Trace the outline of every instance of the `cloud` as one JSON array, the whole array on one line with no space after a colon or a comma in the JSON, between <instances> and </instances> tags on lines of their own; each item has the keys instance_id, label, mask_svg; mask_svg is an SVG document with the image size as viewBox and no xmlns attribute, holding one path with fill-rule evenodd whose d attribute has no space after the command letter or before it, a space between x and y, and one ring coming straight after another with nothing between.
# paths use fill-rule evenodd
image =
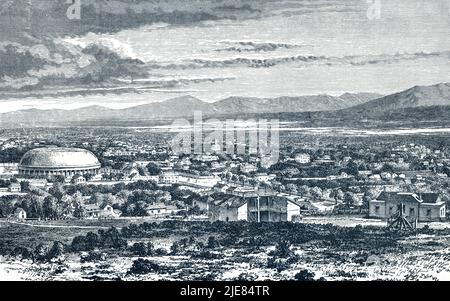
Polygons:
<instances>
[{"instance_id":1,"label":"cloud","mask_svg":"<svg viewBox=\"0 0 450 301\"><path fill-rule=\"evenodd\" d=\"M261 42L244 41L232 42L224 41L223 44L227 44L232 46L224 48L216 49L217 52L239 52L237 53L246 52L266 52L275 51L281 49L291 49L303 47L300 45L283 43Z\"/></svg>"},{"instance_id":2,"label":"cloud","mask_svg":"<svg viewBox=\"0 0 450 301\"><path fill-rule=\"evenodd\" d=\"M80 19L68 18L67 14L70 5L65 1L31 0L16 0L16 2L9 0L0 11L0 26L4 29L1 33L11 37L25 32L36 37L48 36L79 35L91 32L99 33L112 32L163 22L169 24L191 24L205 21L227 19L231 20L253 18L260 16L266 1L237 0L219 0L215 1L193 0L188 1L172 0L161 1L147 0L132 1L126 0L81 0ZM9 15L12 9L14 13L13 23L10 23Z\"/></svg>"},{"instance_id":3,"label":"cloud","mask_svg":"<svg viewBox=\"0 0 450 301\"><path fill-rule=\"evenodd\" d=\"M16 43L4 43L0 48L0 80L1 84L0 89L5 90L40 88L44 86L59 86L89 84L102 84L110 82L113 78L128 77L143 77L147 75L143 62L136 59L123 57L108 48L101 45L92 44L84 48L64 43L56 43L51 40L44 39L38 44L29 46Z\"/></svg>"},{"instance_id":4,"label":"cloud","mask_svg":"<svg viewBox=\"0 0 450 301\"><path fill-rule=\"evenodd\" d=\"M165 64L155 63L150 63L149 67L153 69L161 69L172 70L181 69L219 68L236 67L243 66L253 68L268 68L283 64L318 64L331 66L336 65L362 66L366 65L387 64L420 59L426 59L436 57L447 57L450 52L432 52L428 53L424 52L396 54L368 55L356 56L332 57L308 55L300 55L283 57L267 58L249 58L241 57L222 60L217 60L195 59L189 60L182 63L169 63Z\"/></svg>"}]
</instances>

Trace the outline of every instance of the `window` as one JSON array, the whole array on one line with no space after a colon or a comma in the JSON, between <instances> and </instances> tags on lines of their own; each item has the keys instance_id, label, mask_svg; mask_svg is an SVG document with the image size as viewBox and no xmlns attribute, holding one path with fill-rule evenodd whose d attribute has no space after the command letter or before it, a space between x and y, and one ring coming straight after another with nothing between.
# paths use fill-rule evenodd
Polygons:
<instances>
[{"instance_id":1,"label":"window","mask_svg":"<svg viewBox=\"0 0 450 301\"><path fill-rule=\"evenodd\" d=\"M415 209L414 208L410 208L409 213L410 216L414 216L415 212Z\"/></svg>"},{"instance_id":2,"label":"window","mask_svg":"<svg viewBox=\"0 0 450 301\"><path fill-rule=\"evenodd\" d=\"M431 215L431 211L432 213L431 209L427 209L427 216L430 217Z\"/></svg>"},{"instance_id":3,"label":"window","mask_svg":"<svg viewBox=\"0 0 450 301\"><path fill-rule=\"evenodd\" d=\"M375 206L375 213L378 214L379 214L380 208L380 206Z\"/></svg>"}]
</instances>

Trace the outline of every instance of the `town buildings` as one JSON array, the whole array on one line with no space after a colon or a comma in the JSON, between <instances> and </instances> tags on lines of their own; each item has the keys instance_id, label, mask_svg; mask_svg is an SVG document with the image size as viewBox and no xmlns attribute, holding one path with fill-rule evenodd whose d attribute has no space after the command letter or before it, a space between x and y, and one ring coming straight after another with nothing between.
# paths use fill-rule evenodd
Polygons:
<instances>
[{"instance_id":1,"label":"town buildings","mask_svg":"<svg viewBox=\"0 0 450 301\"><path fill-rule=\"evenodd\" d=\"M213 200L216 196L216 200L210 204L210 220L214 221L218 220L223 221L238 221L242 220L254 222L275 222L292 221L296 219L300 216L300 204L289 198L280 196L273 193L268 193L256 191L249 191L241 193L230 193L222 195L212 196Z\"/></svg>"},{"instance_id":2,"label":"town buildings","mask_svg":"<svg viewBox=\"0 0 450 301\"><path fill-rule=\"evenodd\" d=\"M369 216L375 218L389 219L399 214L402 214L412 220L420 222L427 222L444 220L446 216L446 206L439 195L435 193L424 193L420 194L400 192L382 192L376 199L369 202Z\"/></svg>"}]
</instances>

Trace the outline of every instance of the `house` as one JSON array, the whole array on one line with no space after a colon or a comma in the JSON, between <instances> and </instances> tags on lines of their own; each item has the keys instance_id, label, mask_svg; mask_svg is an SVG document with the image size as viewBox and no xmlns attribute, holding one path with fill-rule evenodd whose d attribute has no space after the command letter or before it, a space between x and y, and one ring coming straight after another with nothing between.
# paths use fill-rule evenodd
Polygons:
<instances>
[{"instance_id":1,"label":"house","mask_svg":"<svg viewBox=\"0 0 450 301\"><path fill-rule=\"evenodd\" d=\"M210 203L213 199L207 196L197 199L192 201L192 207L198 207L199 209L199 210L208 212L209 210L209 201Z\"/></svg>"},{"instance_id":2,"label":"house","mask_svg":"<svg viewBox=\"0 0 450 301\"><path fill-rule=\"evenodd\" d=\"M146 210L148 216L159 217L164 217L176 214L181 210L179 209L175 206L167 205L163 203L155 203L153 204L147 205L145 210Z\"/></svg>"},{"instance_id":3,"label":"house","mask_svg":"<svg viewBox=\"0 0 450 301\"><path fill-rule=\"evenodd\" d=\"M13 214L13 218L17 220L25 220L27 218L27 214L25 210L21 208L17 208L14 212Z\"/></svg>"},{"instance_id":4,"label":"house","mask_svg":"<svg viewBox=\"0 0 450 301\"><path fill-rule=\"evenodd\" d=\"M300 154L296 154L294 159L297 163L302 164L307 164L311 162L311 156L309 154L303 153L298 153Z\"/></svg>"},{"instance_id":5,"label":"house","mask_svg":"<svg viewBox=\"0 0 450 301\"><path fill-rule=\"evenodd\" d=\"M217 192L225 193L230 187L231 186L223 182L221 182L217 183L214 187L214 191Z\"/></svg>"},{"instance_id":6,"label":"house","mask_svg":"<svg viewBox=\"0 0 450 301\"><path fill-rule=\"evenodd\" d=\"M126 167L122 171L125 176L131 179L132 178L140 175L138 168L135 167L131 165Z\"/></svg>"},{"instance_id":7,"label":"house","mask_svg":"<svg viewBox=\"0 0 450 301\"><path fill-rule=\"evenodd\" d=\"M147 215L152 216L164 216L168 214L166 205L163 203L156 203L154 204L148 205L146 208Z\"/></svg>"},{"instance_id":8,"label":"house","mask_svg":"<svg viewBox=\"0 0 450 301\"><path fill-rule=\"evenodd\" d=\"M261 182L265 182L267 183L276 178L276 175L272 174L262 173L258 173L255 175L255 179Z\"/></svg>"},{"instance_id":9,"label":"house","mask_svg":"<svg viewBox=\"0 0 450 301\"><path fill-rule=\"evenodd\" d=\"M72 181L72 183L77 185L86 183L86 178L85 178L82 176L78 174L73 177L71 183Z\"/></svg>"},{"instance_id":10,"label":"house","mask_svg":"<svg viewBox=\"0 0 450 301\"><path fill-rule=\"evenodd\" d=\"M210 209L209 216L211 221L238 221L243 220L253 222L275 222L292 221L300 216L300 209L301 205L291 199L274 195L269 193L258 193L255 192L241 195L231 194L211 196L212 198L216 197L216 200L210 203Z\"/></svg>"},{"instance_id":11,"label":"house","mask_svg":"<svg viewBox=\"0 0 450 301\"><path fill-rule=\"evenodd\" d=\"M256 172L258 170L257 166L247 163L245 164L241 164L240 169L241 172L244 173L249 173Z\"/></svg>"},{"instance_id":12,"label":"house","mask_svg":"<svg viewBox=\"0 0 450 301\"><path fill-rule=\"evenodd\" d=\"M332 157L328 155L324 155L324 156L315 160L315 163L317 164L326 165L333 164L336 162L330 158Z\"/></svg>"},{"instance_id":13,"label":"house","mask_svg":"<svg viewBox=\"0 0 450 301\"><path fill-rule=\"evenodd\" d=\"M445 203L437 193L423 193L419 194L400 192L388 192L384 191L375 200L369 201L369 216L375 218L390 219L401 212L401 213L412 220L416 220L422 222L440 221L446 218L446 207Z\"/></svg>"},{"instance_id":14,"label":"house","mask_svg":"<svg viewBox=\"0 0 450 301\"><path fill-rule=\"evenodd\" d=\"M183 185L199 187L204 187L211 188L215 186L220 180L221 179L217 176L213 175L199 175L187 173L179 173L178 176L178 183Z\"/></svg>"},{"instance_id":15,"label":"house","mask_svg":"<svg viewBox=\"0 0 450 301\"><path fill-rule=\"evenodd\" d=\"M171 171L173 172L165 172L159 176L159 183L164 184L177 184L179 180L179 176L178 173Z\"/></svg>"},{"instance_id":16,"label":"house","mask_svg":"<svg viewBox=\"0 0 450 301\"><path fill-rule=\"evenodd\" d=\"M96 204L88 204L84 206L85 212L85 217L88 218L116 218L121 216L122 212L118 210L113 209L113 207L109 205L103 206L103 207Z\"/></svg>"},{"instance_id":17,"label":"house","mask_svg":"<svg viewBox=\"0 0 450 301\"><path fill-rule=\"evenodd\" d=\"M164 172L159 178L159 183L164 184L178 184L187 186L198 187L211 188L215 186L220 180L219 176L213 175L198 175L189 173L181 172Z\"/></svg>"},{"instance_id":18,"label":"house","mask_svg":"<svg viewBox=\"0 0 450 301\"><path fill-rule=\"evenodd\" d=\"M28 182L30 187L35 188L39 188L44 189L50 186L46 179L18 179L19 182Z\"/></svg>"},{"instance_id":19,"label":"house","mask_svg":"<svg viewBox=\"0 0 450 301\"><path fill-rule=\"evenodd\" d=\"M364 177L368 177L372 175L372 171L370 170L361 170L363 171L358 171L358 175Z\"/></svg>"},{"instance_id":20,"label":"house","mask_svg":"<svg viewBox=\"0 0 450 301\"><path fill-rule=\"evenodd\" d=\"M8 191L14 193L20 193L21 191L21 185L18 183L11 183L8 188Z\"/></svg>"},{"instance_id":21,"label":"house","mask_svg":"<svg viewBox=\"0 0 450 301\"><path fill-rule=\"evenodd\" d=\"M248 209L247 202L244 198L233 196L228 195L227 197L216 202L211 205L211 209L209 213L209 217L211 221L224 221L229 222L242 220L247 221L248 219Z\"/></svg>"}]
</instances>

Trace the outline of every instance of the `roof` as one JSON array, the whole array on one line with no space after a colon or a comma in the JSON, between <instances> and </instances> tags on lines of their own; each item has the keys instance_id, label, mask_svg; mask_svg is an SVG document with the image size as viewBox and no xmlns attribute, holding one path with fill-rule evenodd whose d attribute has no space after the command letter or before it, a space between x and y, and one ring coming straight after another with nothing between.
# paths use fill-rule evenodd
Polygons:
<instances>
[{"instance_id":1,"label":"roof","mask_svg":"<svg viewBox=\"0 0 450 301\"><path fill-rule=\"evenodd\" d=\"M14 214L19 214L21 212L26 211L24 209L20 208L16 208L14 212Z\"/></svg>"},{"instance_id":2,"label":"roof","mask_svg":"<svg viewBox=\"0 0 450 301\"><path fill-rule=\"evenodd\" d=\"M238 208L242 206L247 203L247 200L243 198L234 196L225 196L225 199L218 200L215 204L217 206L226 206L234 208Z\"/></svg>"},{"instance_id":3,"label":"roof","mask_svg":"<svg viewBox=\"0 0 450 301\"><path fill-rule=\"evenodd\" d=\"M422 202L418 195L414 193L396 192L388 192L384 191L378 196L377 200L381 201L400 202Z\"/></svg>"},{"instance_id":4,"label":"roof","mask_svg":"<svg viewBox=\"0 0 450 301\"><path fill-rule=\"evenodd\" d=\"M151 204L146 206L146 210L152 210L161 209L165 209L168 207L163 203L157 203L155 204Z\"/></svg>"},{"instance_id":5,"label":"roof","mask_svg":"<svg viewBox=\"0 0 450 301\"><path fill-rule=\"evenodd\" d=\"M86 211L97 211L101 210L100 206L96 204L86 204L84 208L85 208Z\"/></svg>"},{"instance_id":6,"label":"roof","mask_svg":"<svg viewBox=\"0 0 450 301\"><path fill-rule=\"evenodd\" d=\"M23 156L18 167L39 168L89 168L93 168L95 167L100 168L100 164L96 156L88 150L75 148L65 148L52 147L48 148L39 148L31 150Z\"/></svg>"},{"instance_id":7,"label":"roof","mask_svg":"<svg viewBox=\"0 0 450 301\"><path fill-rule=\"evenodd\" d=\"M436 193L420 193L420 194L401 192L382 192L377 199L377 201L403 202L407 201L424 203L425 204L436 204L441 202L440 194Z\"/></svg>"},{"instance_id":8,"label":"roof","mask_svg":"<svg viewBox=\"0 0 450 301\"><path fill-rule=\"evenodd\" d=\"M441 200L440 195L437 193L421 193L420 196L424 203L430 203L435 204L440 202Z\"/></svg>"}]
</instances>

